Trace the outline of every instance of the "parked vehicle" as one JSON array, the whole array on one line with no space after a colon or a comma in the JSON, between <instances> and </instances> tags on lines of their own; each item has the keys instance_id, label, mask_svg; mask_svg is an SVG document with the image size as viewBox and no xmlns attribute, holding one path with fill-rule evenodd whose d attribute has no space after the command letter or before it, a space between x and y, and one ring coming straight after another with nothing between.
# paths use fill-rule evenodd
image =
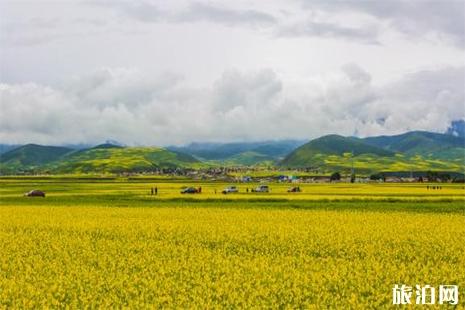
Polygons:
<instances>
[{"instance_id":1,"label":"parked vehicle","mask_svg":"<svg viewBox=\"0 0 465 310\"><path fill-rule=\"evenodd\" d=\"M193 194L200 193L199 189L198 189L194 187L186 187L181 190L181 194Z\"/></svg>"},{"instance_id":2,"label":"parked vehicle","mask_svg":"<svg viewBox=\"0 0 465 310\"><path fill-rule=\"evenodd\" d=\"M24 194L24 196L31 197L41 197L45 198L45 192L38 190L32 190Z\"/></svg>"},{"instance_id":3,"label":"parked vehicle","mask_svg":"<svg viewBox=\"0 0 465 310\"><path fill-rule=\"evenodd\" d=\"M297 192L301 192L301 190L299 186L294 186L296 187L290 187L287 191L287 192L292 193Z\"/></svg>"},{"instance_id":4,"label":"parked vehicle","mask_svg":"<svg viewBox=\"0 0 465 310\"><path fill-rule=\"evenodd\" d=\"M233 193L237 193L238 191L237 187L235 186L229 186L225 188L222 192L224 194Z\"/></svg>"},{"instance_id":5,"label":"parked vehicle","mask_svg":"<svg viewBox=\"0 0 465 310\"><path fill-rule=\"evenodd\" d=\"M269 192L269 188L268 185L261 185L259 186L254 189L252 189L252 192Z\"/></svg>"}]
</instances>

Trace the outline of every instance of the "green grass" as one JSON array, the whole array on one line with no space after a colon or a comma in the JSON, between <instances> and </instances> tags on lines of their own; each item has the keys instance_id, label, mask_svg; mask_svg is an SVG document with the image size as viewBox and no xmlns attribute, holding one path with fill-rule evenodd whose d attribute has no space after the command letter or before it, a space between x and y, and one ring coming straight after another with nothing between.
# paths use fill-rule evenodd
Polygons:
<instances>
[{"instance_id":1,"label":"green grass","mask_svg":"<svg viewBox=\"0 0 465 310\"><path fill-rule=\"evenodd\" d=\"M181 178L177 179L138 177L127 178L119 177L84 177L50 176L48 177L5 177L0 179L0 205L36 205L40 206L55 205L60 206L97 205L129 207L193 206L197 207L280 208L323 209L333 210L342 209L379 211L396 210L419 212L462 212L465 208L465 189L463 184L437 184L442 190L430 190L426 188L432 184L413 183L409 184L299 184L302 193L286 193L291 184L287 183L269 183L271 193L246 193L246 189L252 189L260 184L254 183L237 184L240 193L227 195L221 194L221 190L230 184L226 183L195 181ZM22 194L32 189L39 189L45 191L47 195L46 199L23 197ZM202 187L202 194L192 195L180 195L180 189L185 186ZM149 196L150 188L157 186L158 196Z\"/></svg>"}]
</instances>

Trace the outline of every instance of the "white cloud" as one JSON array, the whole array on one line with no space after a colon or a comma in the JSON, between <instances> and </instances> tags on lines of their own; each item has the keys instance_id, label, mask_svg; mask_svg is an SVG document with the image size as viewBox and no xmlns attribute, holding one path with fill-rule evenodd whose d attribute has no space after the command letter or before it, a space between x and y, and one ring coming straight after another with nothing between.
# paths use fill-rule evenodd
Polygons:
<instances>
[{"instance_id":1,"label":"white cloud","mask_svg":"<svg viewBox=\"0 0 465 310\"><path fill-rule=\"evenodd\" d=\"M387 130L400 132L399 128L445 131L452 120L465 118L465 110L464 106L465 98L465 92L463 87L465 84L465 67L448 67L440 69L416 72L405 76L402 80L389 84L380 91L380 100L374 108L374 111L380 110L384 110L380 116L387 120L384 126Z\"/></svg>"},{"instance_id":2,"label":"white cloud","mask_svg":"<svg viewBox=\"0 0 465 310\"><path fill-rule=\"evenodd\" d=\"M0 2L0 142L35 142L40 143L99 142L112 138L130 144L161 144L182 143L194 140L246 140L315 137L327 133L358 134L396 133L411 129L444 130L452 119L464 118L463 1L302 1L189 1L181 0L107 1Z\"/></svg>"},{"instance_id":3,"label":"white cloud","mask_svg":"<svg viewBox=\"0 0 465 310\"><path fill-rule=\"evenodd\" d=\"M213 105L215 110L221 112L226 113L239 107L245 107L259 111L270 106L275 97L278 96L282 89L282 83L272 70L267 69L256 72L245 74L235 71L225 72L220 79L215 82L213 89Z\"/></svg>"},{"instance_id":4,"label":"white cloud","mask_svg":"<svg viewBox=\"0 0 465 310\"><path fill-rule=\"evenodd\" d=\"M370 74L355 64L347 64L340 71L312 77L304 87L284 83L274 71L267 69L251 72L227 71L208 88L190 88L178 77L169 74L151 79L140 71L124 69L101 69L87 75L73 79L60 88L34 84L0 84L0 141L4 143L22 143L31 142L51 144L70 143L98 143L111 138L129 144L163 145L184 143L192 141L229 141L292 138L311 138L334 132L347 135L358 133L362 135L397 133L412 129L445 130L452 120L465 117L464 104L464 68L444 68L432 71L414 73L399 80L380 87L373 86Z\"/></svg>"}]
</instances>

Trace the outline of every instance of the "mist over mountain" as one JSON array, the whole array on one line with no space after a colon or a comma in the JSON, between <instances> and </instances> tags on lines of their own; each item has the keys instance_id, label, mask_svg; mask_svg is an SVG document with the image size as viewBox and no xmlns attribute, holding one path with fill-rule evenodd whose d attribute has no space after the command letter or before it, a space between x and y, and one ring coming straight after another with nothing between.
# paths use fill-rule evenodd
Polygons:
<instances>
[{"instance_id":1,"label":"mist over mountain","mask_svg":"<svg viewBox=\"0 0 465 310\"><path fill-rule=\"evenodd\" d=\"M14 149L20 146L21 145L11 144L0 144L0 155L4 153Z\"/></svg>"},{"instance_id":2,"label":"mist over mountain","mask_svg":"<svg viewBox=\"0 0 465 310\"><path fill-rule=\"evenodd\" d=\"M229 143L202 143L194 142L186 146L178 147L174 146L168 147L168 149L190 154L204 160L224 160L233 156L237 156L243 153L253 153L267 157L269 159L279 159L285 156L297 147L305 143L305 141L299 140L282 140L280 141L245 142Z\"/></svg>"},{"instance_id":3,"label":"mist over mountain","mask_svg":"<svg viewBox=\"0 0 465 310\"><path fill-rule=\"evenodd\" d=\"M452 121L450 127L449 126L445 134L455 135L453 136L461 137L465 137L465 120L455 120L457 121Z\"/></svg>"}]
</instances>

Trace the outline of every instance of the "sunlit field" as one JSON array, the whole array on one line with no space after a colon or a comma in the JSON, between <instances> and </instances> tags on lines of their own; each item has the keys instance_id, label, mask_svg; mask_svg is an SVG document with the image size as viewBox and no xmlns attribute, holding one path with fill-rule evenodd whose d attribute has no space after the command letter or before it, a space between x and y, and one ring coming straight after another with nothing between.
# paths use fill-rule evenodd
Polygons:
<instances>
[{"instance_id":1,"label":"sunlit field","mask_svg":"<svg viewBox=\"0 0 465 310\"><path fill-rule=\"evenodd\" d=\"M0 308L85 307L103 308L124 307L212 308L216 307L259 308L390 308L392 304L392 288L394 284L432 284L456 284L461 288L460 302L463 307L465 280L465 205L463 184L442 184L442 189L427 189L425 184L301 184L302 193L286 193L289 184L270 184L271 193L245 193L257 184L239 184L240 193L224 195L219 192L228 184L138 179L81 180L60 178L40 179L1 179L0 195ZM202 194L183 195L179 193L181 186L202 186ZM32 189L40 189L46 191L47 198L22 197L23 193ZM150 195L150 188L157 186L159 195Z\"/></svg>"}]
</instances>

